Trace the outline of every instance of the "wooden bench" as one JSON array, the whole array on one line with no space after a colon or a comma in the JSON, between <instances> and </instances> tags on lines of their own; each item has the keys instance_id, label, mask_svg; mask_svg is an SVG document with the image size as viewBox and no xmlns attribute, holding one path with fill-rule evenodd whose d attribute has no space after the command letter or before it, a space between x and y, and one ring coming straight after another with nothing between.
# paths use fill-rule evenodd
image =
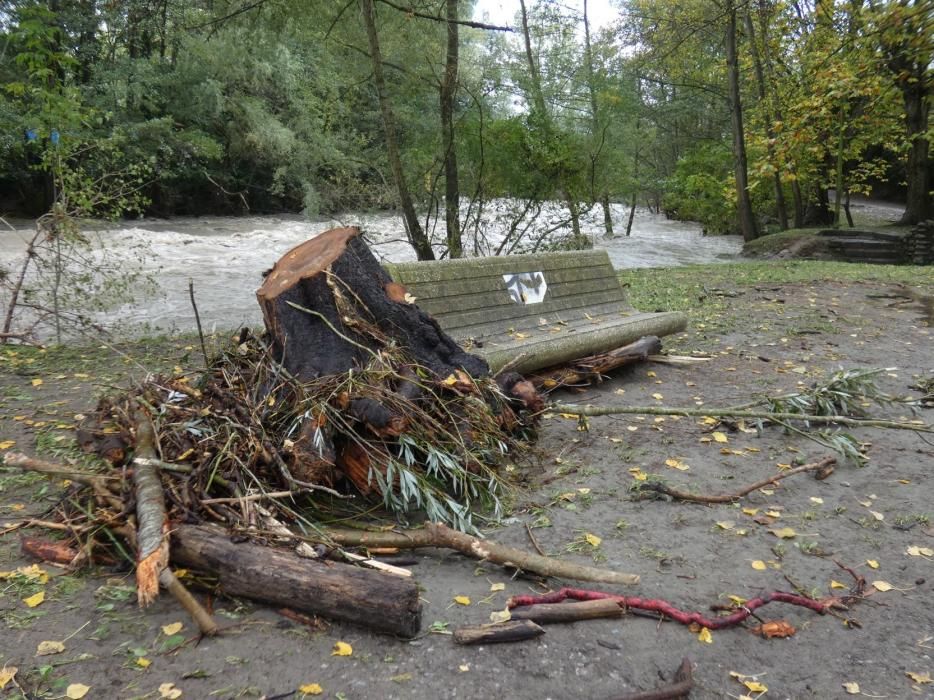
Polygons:
<instances>
[{"instance_id":1,"label":"wooden bench","mask_svg":"<svg viewBox=\"0 0 934 700\"><path fill-rule=\"evenodd\" d=\"M442 328L465 349L484 358L494 372L507 365L521 374L620 347L648 335L662 336L684 330L688 318L681 312L642 313L631 307L606 251L595 250L395 264L386 266L393 280L403 285L419 307L433 316Z\"/></svg>"}]
</instances>

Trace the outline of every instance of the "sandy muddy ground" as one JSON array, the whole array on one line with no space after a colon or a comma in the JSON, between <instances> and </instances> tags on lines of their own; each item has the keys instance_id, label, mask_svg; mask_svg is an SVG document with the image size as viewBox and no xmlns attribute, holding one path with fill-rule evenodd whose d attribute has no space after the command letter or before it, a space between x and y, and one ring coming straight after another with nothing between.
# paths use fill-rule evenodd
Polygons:
<instances>
[{"instance_id":1,"label":"sandy muddy ground","mask_svg":"<svg viewBox=\"0 0 934 700\"><path fill-rule=\"evenodd\" d=\"M576 421L554 415L544 418L539 444L516 468L525 478L514 521L487 534L504 543L530 549L527 523L542 550L561 558L641 574L641 585L615 591L667 600L683 608L700 610L777 589L799 588L818 598L838 592L831 582L852 583L835 559L889 591L875 590L849 612L861 627L848 627L839 619L775 603L760 610L762 618L786 620L798 630L791 639L762 639L744 628L715 631L709 644L680 624L636 617L549 627L546 635L534 641L499 646L457 647L448 633L459 625L483 622L513 594L544 592L562 583L523 577L443 551L418 551L413 568L424 593L423 635L410 642L381 637L339 623L312 629L247 603L217 598L213 609L226 630L220 638L195 643L191 623L166 596L144 614L137 610L130 576L104 571L72 576L48 566L49 583L0 580L0 664L19 669L0 697L62 697L69 683L87 684L93 698L159 698L159 685L172 682L188 698L301 697L299 686L318 683L327 698L610 698L650 689L668 679L685 655L694 663L694 698L760 697L739 681L756 681L768 688L766 698L847 698L843 683L856 683L868 697L934 697L934 563L929 556L910 556L908 547L934 548L934 490L929 479L934 460L934 438L904 431L860 430L871 460L863 469L844 463L824 482L800 474L733 504L712 506L631 499L630 489L642 472L700 493L728 492L774 473L783 465L820 458L827 450L799 436L768 427L760 434L711 426L698 418L594 417L584 433ZM901 395L934 371L931 330L914 307L871 296L890 291L885 282L745 285L737 298L728 283L710 291L710 312L694 313L691 331L666 341L669 353L708 352L713 360L686 368L656 363L627 368L597 388L557 396L564 401L636 405L726 406L824 379L839 367L893 367L879 379L884 390ZM26 450L55 451L76 413L91 409L101 377L123 374L119 361L102 364L92 350L74 354L55 371L41 356L4 355L0 436ZM0 524L44 514L59 492L39 479L2 474L0 484ZM180 365L192 346L164 341L143 364ZM0 537L0 571L30 564L18 555L18 531ZM64 640L65 652L37 658L38 643ZM352 656L331 656L336 641L352 644ZM873 410L878 415L911 418L907 409ZM41 590L46 600L32 609L22 601ZM161 626L182 621L182 631L167 636ZM781 540L769 530L791 528L795 536ZM469 596L468 606L454 603L454 596ZM726 443L712 438L713 429L726 435Z\"/></svg>"}]
</instances>

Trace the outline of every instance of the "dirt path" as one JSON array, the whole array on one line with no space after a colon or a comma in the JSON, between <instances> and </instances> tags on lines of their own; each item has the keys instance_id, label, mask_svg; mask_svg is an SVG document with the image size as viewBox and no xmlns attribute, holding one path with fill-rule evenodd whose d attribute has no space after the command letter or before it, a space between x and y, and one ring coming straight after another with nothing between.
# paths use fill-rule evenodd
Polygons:
<instances>
[{"instance_id":1,"label":"dirt path","mask_svg":"<svg viewBox=\"0 0 934 700\"><path fill-rule=\"evenodd\" d=\"M214 611L227 631L219 638L191 644L192 626L167 597L144 615L136 610L131 578L114 572L68 576L51 569L48 584L0 581L0 666L16 666L25 697L61 697L69 683L87 684L92 698L159 698L159 685L173 682L185 698L300 697L299 686L318 683L328 698L609 698L655 687L687 656L695 663L695 698L759 697L739 681L757 681L768 688L768 697L809 698L847 697L842 683L858 683L861 691L873 697L932 697L934 630L932 557L908 555L908 547L934 548L934 493L929 482L934 443L910 432L864 430L857 437L868 444L868 466L841 465L825 482L798 475L734 504L711 506L631 499L630 489L643 473L698 492L727 492L767 476L785 464L821 457L826 449L771 427L759 433L716 428L727 440L718 442L702 418L594 417L583 432L575 419L547 416L532 459L514 466L526 484L514 519L488 534L503 543L530 549L526 523L544 551L569 559L642 574L640 586L619 592L666 599L681 607L705 611L712 605L795 585L819 598L836 592L833 582L851 583L834 559L868 579L892 584L887 592L876 591L851 612L862 628L847 628L839 619L777 604L760 611L765 619L785 619L799 630L791 639L762 639L742 628L714 632L709 644L681 625L636 617L552 627L535 642L467 649L455 646L447 632L461 624L484 622L511 595L546 591L538 581L444 552L417 552L413 568L424 591L424 635L415 641L396 641L338 624L311 628L241 602L215 599ZM795 283L710 288L689 332L666 342L669 352L707 352L712 361L687 368L658 364L629 368L596 388L557 399L596 404L717 406L741 404L759 395L790 392L843 367L893 367L879 382L891 394L911 393L910 385L934 372L931 331L911 306L894 307L891 300L870 297L890 290L885 283ZM88 354L60 361L1 349L5 371L0 379L0 439L54 452L75 416L93 405L90 376L121 370ZM0 474L0 524L43 513L57 498L57 489L35 478ZM190 353L183 342L152 346L146 365L172 366ZM18 557L18 532L0 537L0 571L31 563ZM39 642L66 639L64 653L35 657ZM352 644L351 657L331 656L336 641ZM46 600L31 609L22 600L41 590ZM166 635L161 626L183 621L182 631ZM789 527L795 535L782 540L769 530ZM21 697L11 681L0 697ZM904 409L879 414L909 418ZM454 603L454 596L469 596L468 606Z\"/></svg>"}]
</instances>

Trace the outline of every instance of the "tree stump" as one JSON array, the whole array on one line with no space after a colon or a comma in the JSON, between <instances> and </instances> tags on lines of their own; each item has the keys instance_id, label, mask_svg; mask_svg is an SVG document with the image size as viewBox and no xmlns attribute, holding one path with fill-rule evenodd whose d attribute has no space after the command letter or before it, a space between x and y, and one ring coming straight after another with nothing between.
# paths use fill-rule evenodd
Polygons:
<instances>
[{"instance_id":1,"label":"tree stump","mask_svg":"<svg viewBox=\"0 0 934 700\"><path fill-rule=\"evenodd\" d=\"M381 349L374 339L379 333L406 349L416 362L443 378L460 369L475 377L486 376L490 371L485 361L464 351L442 331L435 320L408 300L403 286L393 282L361 238L359 227L331 229L291 249L276 264L256 293L276 357L291 374L303 381L345 372L367 361L369 353Z\"/></svg>"}]
</instances>

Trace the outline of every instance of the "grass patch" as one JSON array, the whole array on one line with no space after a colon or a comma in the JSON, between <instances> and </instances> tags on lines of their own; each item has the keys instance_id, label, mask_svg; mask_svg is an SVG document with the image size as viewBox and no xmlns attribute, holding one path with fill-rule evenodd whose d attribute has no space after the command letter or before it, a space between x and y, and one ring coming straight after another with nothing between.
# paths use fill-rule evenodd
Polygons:
<instances>
[{"instance_id":1,"label":"grass patch","mask_svg":"<svg viewBox=\"0 0 934 700\"><path fill-rule=\"evenodd\" d=\"M741 289L765 285L800 284L826 281L900 283L912 285L934 285L934 266L897 266L821 261L789 260L785 261L757 261L723 264L691 265L682 267L623 270L618 273L620 281L630 285L629 298L636 308L647 311L662 310L678 310L688 312L692 317L701 312L708 314L712 307L742 304L742 296L721 301L710 295L709 290L716 288Z\"/></svg>"}]
</instances>

